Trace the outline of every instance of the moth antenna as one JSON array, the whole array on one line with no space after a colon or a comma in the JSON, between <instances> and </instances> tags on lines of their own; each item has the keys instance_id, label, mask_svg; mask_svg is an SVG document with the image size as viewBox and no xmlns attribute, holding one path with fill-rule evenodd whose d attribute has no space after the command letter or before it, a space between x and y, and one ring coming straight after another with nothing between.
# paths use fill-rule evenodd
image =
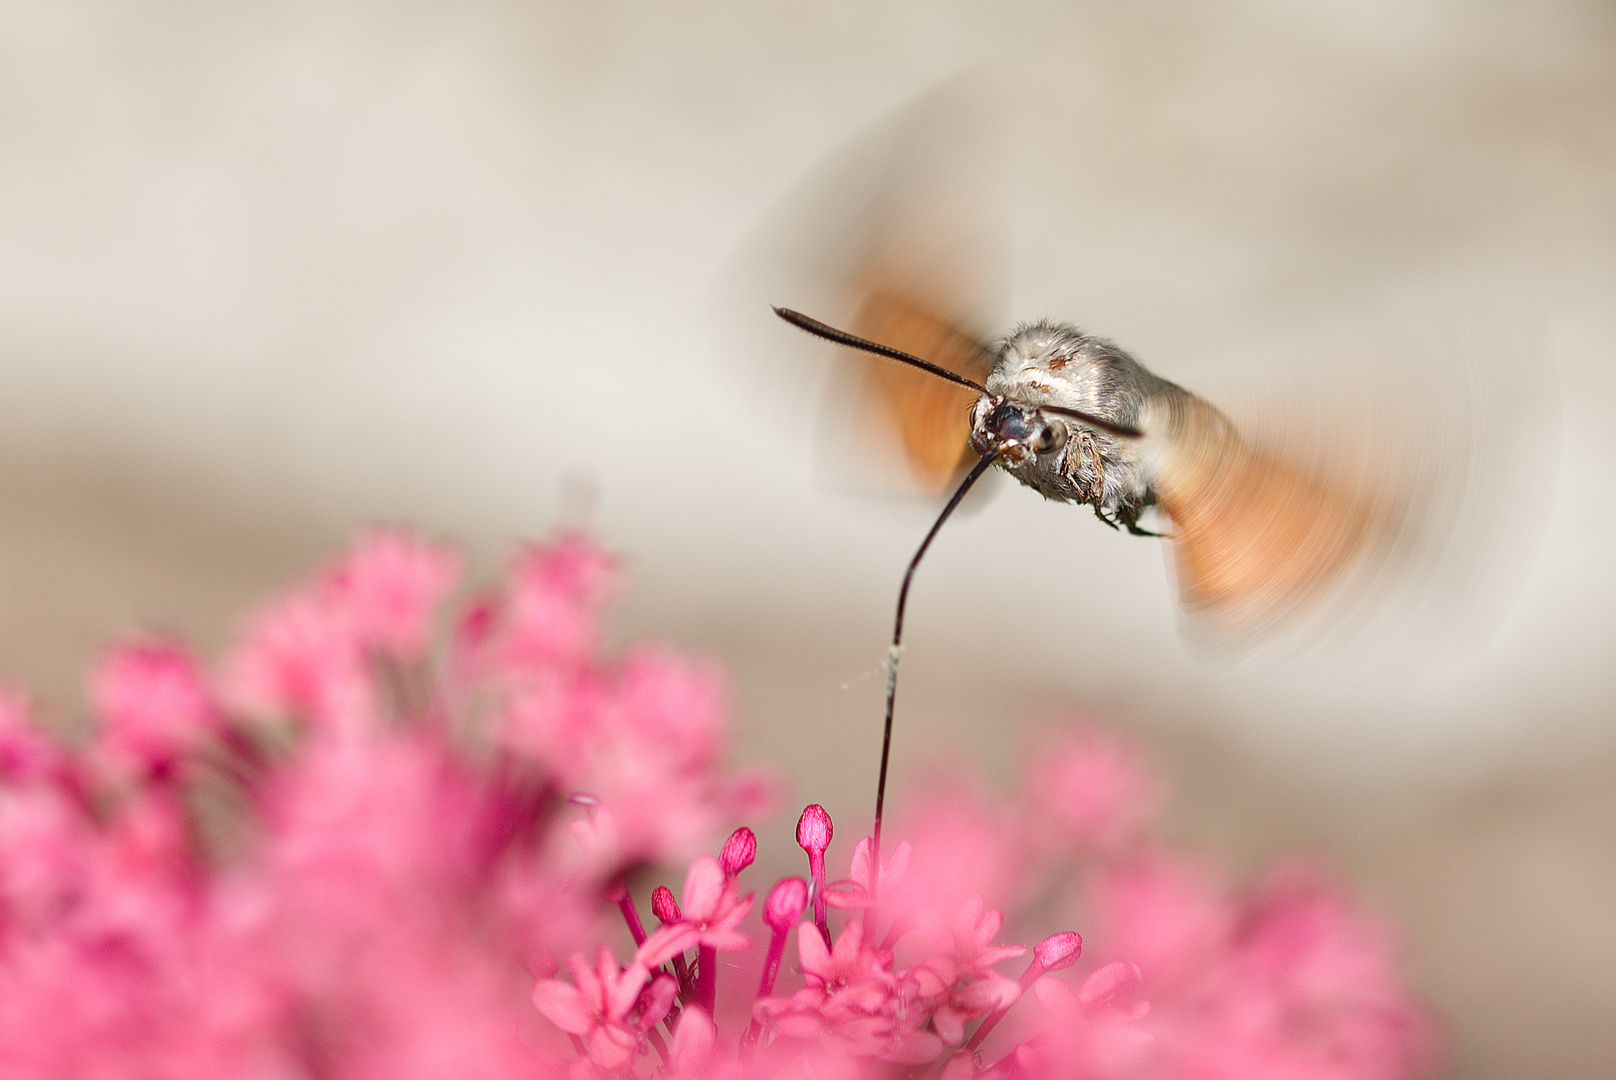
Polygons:
<instances>
[{"instance_id":1,"label":"moth antenna","mask_svg":"<svg viewBox=\"0 0 1616 1080\"><path fill-rule=\"evenodd\" d=\"M872 844L872 901L879 877L881 842L884 802L895 708L895 701L898 667L902 651L902 633L907 599L913 576L920 562L943 525L960 503L969 490L996 460L1003 449L1002 445L983 455L962 480L926 535L909 563L902 580L897 602L893 637L887 662L887 686L883 738L878 780Z\"/></svg>"},{"instance_id":2,"label":"moth antenna","mask_svg":"<svg viewBox=\"0 0 1616 1080\"><path fill-rule=\"evenodd\" d=\"M982 385L937 365L896 349L871 341L832 327L793 310L776 306L772 308L780 318L810 334L835 343L864 351L912 366L953 383L986 393Z\"/></svg>"},{"instance_id":3,"label":"moth antenna","mask_svg":"<svg viewBox=\"0 0 1616 1080\"><path fill-rule=\"evenodd\" d=\"M1042 413L1050 413L1070 418L1090 427L1121 437L1133 439L1143 437L1144 432L1137 428L1113 422L1083 411L1054 405L1039 405L1035 408Z\"/></svg>"}]
</instances>

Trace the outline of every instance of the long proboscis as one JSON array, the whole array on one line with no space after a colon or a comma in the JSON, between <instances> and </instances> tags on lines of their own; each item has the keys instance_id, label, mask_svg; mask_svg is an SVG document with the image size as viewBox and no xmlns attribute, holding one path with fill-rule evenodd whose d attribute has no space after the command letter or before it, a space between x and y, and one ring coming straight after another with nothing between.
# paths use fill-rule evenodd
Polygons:
<instances>
[{"instance_id":1,"label":"long proboscis","mask_svg":"<svg viewBox=\"0 0 1616 1080\"><path fill-rule=\"evenodd\" d=\"M911 366L945 380L985 394L989 393L983 385L940 366L913 355L836 328L791 309L776 306L772 308L780 318L812 335L837 344L863 351ZM1038 405L1039 411L1067 417L1093 428L1122 438L1140 438L1143 432L1134 427L1117 423L1080 410L1055 405Z\"/></svg>"},{"instance_id":2,"label":"long proboscis","mask_svg":"<svg viewBox=\"0 0 1616 1080\"><path fill-rule=\"evenodd\" d=\"M903 625L909 591L917 567L940 530L970 489L995 461L1004 448L1000 447L982 456L963 479L938 516L910 561L903 578L898 597L892 642L887 663L886 703L872 843L871 881L874 886L879 876L884 799L894 718L898 667L901 657Z\"/></svg>"}]
</instances>

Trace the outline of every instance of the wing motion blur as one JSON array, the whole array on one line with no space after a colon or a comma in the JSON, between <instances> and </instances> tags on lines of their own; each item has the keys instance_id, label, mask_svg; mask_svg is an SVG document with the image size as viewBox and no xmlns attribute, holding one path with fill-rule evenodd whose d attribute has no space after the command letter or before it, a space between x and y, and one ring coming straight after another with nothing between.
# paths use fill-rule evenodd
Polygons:
<instances>
[{"instance_id":1,"label":"wing motion blur","mask_svg":"<svg viewBox=\"0 0 1616 1080\"><path fill-rule=\"evenodd\" d=\"M1113 418L1145 432L1134 449L1087 429L1074 430L1062 460L1074 483L1061 498L1101 505L1110 468L1138 468L1160 517L1187 636L1220 652L1248 652L1256 645L1399 641L1474 638L1499 621L1533 530L1517 519L1500 521L1485 493L1529 487L1542 464L1542 380L1520 380L1522 368L1546 369L1546 351L1519 320L1500 334L1496 309L1486 319L1367 314L1326 340L1247 362L1228 380L1174 373L1184 388L1128 364L1142 413ZM864 147L838 158L795 220L796 242L783 255L799 264L803 291L767 297L978 382L1004 388L1008 323L992 320L1002 307L1006 200L979 168L993 159L979 109L961 109L955 88L913 108ZM976 392L909 367L843 347L825 399L826 430L867 478L874 470L912 490L940 497L979 459L969 447ZM1073 405L1033 373L1016 385L1027 407ZM1039 537L1039 547L1059 551L1061 536ZM1103 353L1111 343L1071 330ZM814 343L818 365L832 346ZM774 351L802 347L794 337Z\"/></svg>"}]
</instances>

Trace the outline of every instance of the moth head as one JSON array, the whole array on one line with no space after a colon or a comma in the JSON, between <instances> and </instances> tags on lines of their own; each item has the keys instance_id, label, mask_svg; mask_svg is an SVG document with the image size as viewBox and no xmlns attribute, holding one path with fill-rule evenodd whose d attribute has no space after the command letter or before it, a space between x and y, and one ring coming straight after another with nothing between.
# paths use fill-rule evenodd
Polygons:
<instances>
[{"instance_id":1,"label":"moth head","mask_svg":"<svg viewBox=\"0 0 1616 1080\"><path fill-rule=\"evenodd\" d=\"M980 454L996 453L1003 465L1013 468L1031 466L1041 461L1054 465L1065 446L1069 432L1067 421L1038 406L1007 400L996 395L984 394L973 407L971 445Z\"/></svg>"}]
</instances>

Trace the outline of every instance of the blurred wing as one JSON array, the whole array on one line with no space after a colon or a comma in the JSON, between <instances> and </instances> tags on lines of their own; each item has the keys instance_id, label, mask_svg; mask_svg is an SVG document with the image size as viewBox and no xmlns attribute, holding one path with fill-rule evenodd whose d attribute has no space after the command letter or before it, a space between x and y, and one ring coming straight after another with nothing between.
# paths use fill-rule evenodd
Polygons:
<instances>
[{"instance_id":1,"label":"blurred wing","mask_svg":"<svg viewBox=\"0 0 1616 1080\"><path fill-rule=\"evenodd\" d=\"M816 460L838 485L881 494L945 492L967 457L968 415L973 393L892 361L806 339L781 326L768 309L780 304L980 381L987 371L981 327L995 327L1004 288L1004 200L989 168L1002 128L994 87L985 78L967 75L913 101L836 153L773 212L728 274L732 324L756 325L744 351L779 369L767 395L788 406L817 397ZM820 377L816 394L792 380L794 368Z\"/></svg>"},{"instance_id":2,"label":"blurred wing","mask_svg":"<svg viewBox=\"0 0 1616 1080\"><path fill-rule=\"evenodd\" d=\"M978 456L967 447L970 430L969 412L977 393L901 364L847 349L840 380L856 388L852 397L831 397L831 406L857 416L867 428L860 441L873 452L892 442L901 454L914 488L931 495L948 492ZM852 333L918 356L979 383L987 376L989 351L984 344L915 297L877 288L867 293L852 323Z\"/></svg>"},{"instance_id":3,"label":"blurred wing","mask_svg":"<svg viewBox=\"0 0 1616 1080\"><path fill-rule=\"evenodd\" d=\"M1160 465L1155 487L1159 506L1173 522L1171 547L1178 598L1189 616L1216 619L1226 626L1257 630L1317 601L1389 527L1392 508L1349 490L1328 473L1308 472L1294 462L1250 445L1226 418L1204 402L1187 395L1172 401L1170 444Z\"/></svg>"},{"instance_id":4,"label":"blurred wing","mask_svg":"<svg viewBox=\"0 0 1616 1080\"><path fill-rule=\"evenodd\" d=\"M1245 382L1262 388L1228 395L1225 410L1192 395L1169 395L1156 426L1156 490L1159 506L1171 520L1173 572L1189 635L1216 648L1327 647L1332 653L1431 664L1486 642L1514 601L1541 530L1533 516L1499 508L1538 488L1553 471L1552 369L1542 337L1504 303L1485 305L1470 301L1468 317L1388 312L1248 367Z\"/></svg>"}]
</instances>

